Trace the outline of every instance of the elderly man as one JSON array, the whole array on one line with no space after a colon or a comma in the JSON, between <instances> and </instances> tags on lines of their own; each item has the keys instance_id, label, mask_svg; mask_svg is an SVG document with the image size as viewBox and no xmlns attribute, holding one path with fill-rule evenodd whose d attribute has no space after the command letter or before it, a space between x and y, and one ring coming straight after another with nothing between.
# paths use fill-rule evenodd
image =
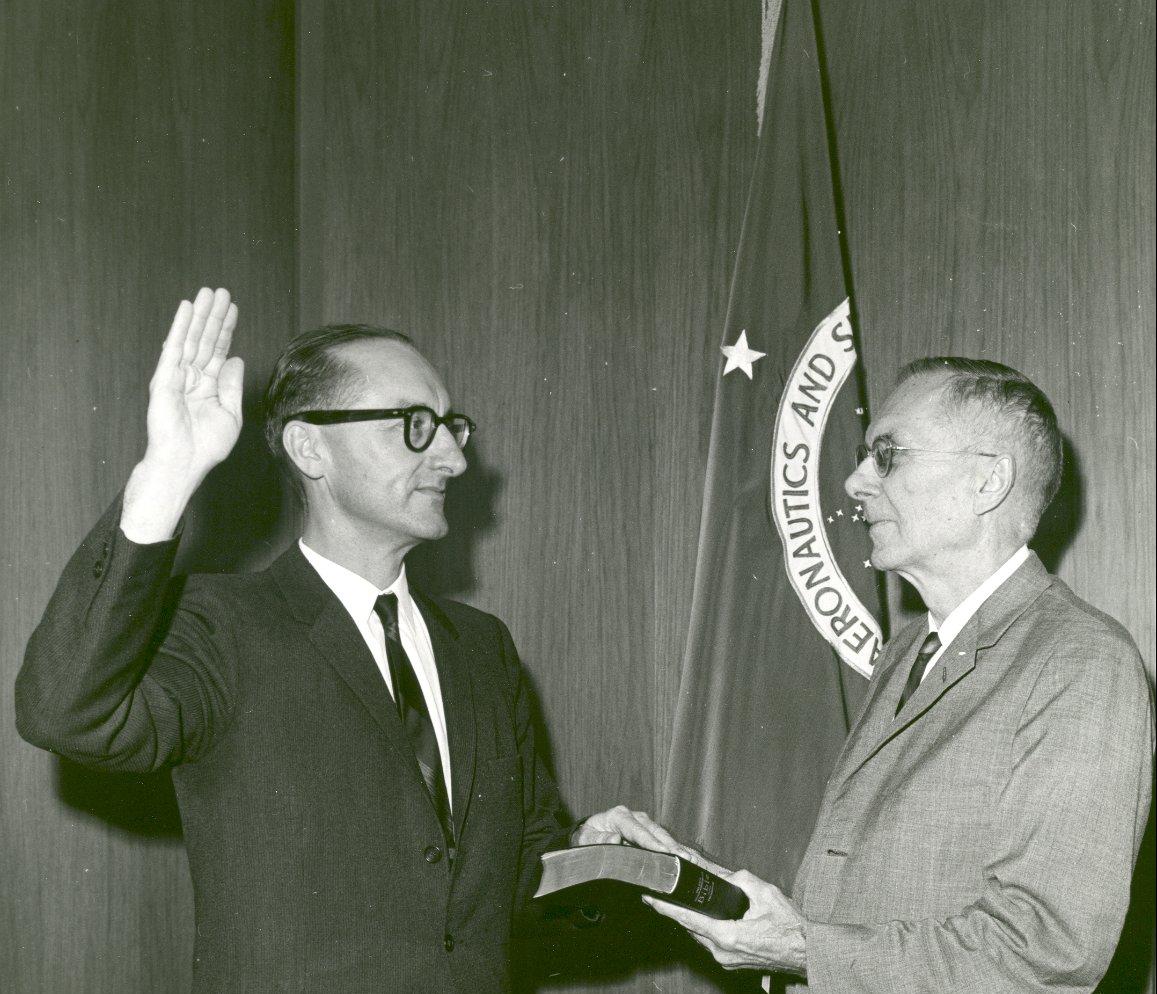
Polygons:
<instances>
[{"instance_id":1,"label":"elderly man","mask_svg":"<svg viewBox=\"0 0 1157 994\"><path fill-rule=\"evenodd\" d=\"M445 535L444 499L448 482L467 468L463 450L474 423L452 409L442 380L404 335L382 329L339 325L300 335L281 355L268 390L266 434L305 501L302 539L262 574L193 576L176 599L169 584L179 519L205 474L230 453L241 428L242 361L228 356L237 312L226 291L203 290L178 310L150 386L146 451L119 499L73 556L30 644L16 690L17 723L26 739L82 763L106 770L145 771L172 766L196 897L195 990L206 992L500 991L508 988L511 924L547 846L568 842L554 782L538 757L529 716L527 683L508 631L498 619L467 606L425 596L408 585L403 556L418 543ZM620 841L668 848L674 841L648 820L620 808L588 818L574 841Z\"/></svg>"},{"instance_id":2,"label":"elderly man","mask_svg":"<svg viewBox=\"0 0 1157 994\"><path fill-rule=\"evenodd\" d=\"M1046 396L1021 374L996 362L940 357L910 364L873 423L846 491L865 507L876 567L897 572L919 591L929 612L898 632L879 657L865 700L833 772L791 899L746 871L732 875L753 901L744 921L722 924L657 901L654 907L685 925L723 966L803 975L814 991L835 993L1092 991L1108 967L1128 905L1130 878L1150 802L1153 723L1149 686L1134 643L1119 624L1082 601L1046 570L1026 545L1059 484L1062 448L1055 416Z\"/></svg>"}]
</instances>

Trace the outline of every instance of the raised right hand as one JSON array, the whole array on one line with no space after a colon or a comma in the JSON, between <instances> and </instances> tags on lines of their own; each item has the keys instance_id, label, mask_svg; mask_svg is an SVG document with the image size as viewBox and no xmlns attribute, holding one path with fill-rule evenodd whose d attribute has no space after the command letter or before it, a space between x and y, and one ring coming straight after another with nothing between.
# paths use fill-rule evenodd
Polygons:
<instances>
[{"instance_id":1,"label":"raised right hand","mask_svg":"<svg viewBox=\"0 0 1157 994\"><path fill-rule=\"evenodd\" d=\"M227 456L239 437L242 419L243 360L228 355L238 313L227 290L202 288L193 302L181 301L174 318L149 387L146 454L134 470L125 491L121 526L126 535L137 542L157 541L171 535L188 501L207 473Z\"/></svg>"},{"instance_id":2,"label":"raised right hand","mask_svg":"<svg viewBox=\"0 0 1157 994\"><path fill-rule=\"evenodd\" d=\"M147 416L148 446L145 459L199 480L228 455L240 434L243 362L239 357L227 357L238 314L227 290L202 288L192 303L183 300L177 310L150 385L150 397Z\"/></svg>"}]
</instances>

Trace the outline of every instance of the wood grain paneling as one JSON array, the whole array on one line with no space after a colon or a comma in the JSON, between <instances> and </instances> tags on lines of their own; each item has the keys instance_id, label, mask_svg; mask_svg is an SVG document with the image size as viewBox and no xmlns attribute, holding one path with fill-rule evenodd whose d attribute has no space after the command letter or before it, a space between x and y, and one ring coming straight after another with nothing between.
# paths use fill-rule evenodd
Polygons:
<instances>
[{"instance_id":1,"label":"wood grain paneling","mask_svg":"<svg viewBox=\"0 0 1157 994\"><path fill-rule=\"evenodd\" d=\"M539 684L564 789L580 812L617 799L652 806L658 799L690 593L715 349L754 134L753 98L758 56L758 5L451 6L437 11L399 3L384 11L311 4L301 50L302 88L303 233L300 264L320 295L314 318L380 320L413 331L481 425L474 468L454 496L455 534L421 561L428 578L508 618ZM1041 547L1074 586L1128 624L1151 663L1153 656L1152 561L1152 87L1151 18L1138 3L1106 13L1042 3L961 5L835 3L823 3L854 278L873 396L882 398L899 363L932 351L990 355L1024 368L1054 397L1070 436L1078 473ZM676 970L661 977L665 989L699 989L702 982ZM1139 538L1125 550L1106 544L1123 523ZM1140 583L1120 584L1121 554Z\"/></svg>"},{"instance_id":2,"label":"wood grain paneling","mask_svg":"<svg viewBox=\"0 0 1157 994\"><path fill-rule=\"evenodd\" d=\"M758 0L657 4L299 3L244 5L16 1L0 11L1 292L5 296L4 451L0 683L0 986L24 992L180 990L187 981L192 916L179 831L166 782L95 778L20 744L12 727L11 686L23 646L67 554L123 480L141 448L145 385L174 301L203 282L228 284L240 299L251 397L291 327L331 320L380 321L413 333L481 428L449 507L454 531L413 564L432 586L493 610L509 622L538 686L564 793L578 812L620 801L657 809L687 623L714 378L730 271L754 148L760 17ZM1053 397L1075 454L1069 486L1042 545L1066 581L1128 627L1154 666L1154 75L1152 5L821 0L856 294L872 396L880 401L898 364L929 352L986 355L1021 367ZM190 528L191 564L237 566L267 560L285 534L258 439L251 433L202 495ZM713 990L723 981L676 968L586 989ZM1142 990L1147 947L1135 941L1112 990Z\"/></svg>"},{"instance_id":3,"label":"wood grain paneling","mask_svg":"<svg viewBox=\"0 0 1157 994\"><path fill-rule=\"evenodd\" d=\"M411 332L448 380L455 403L475 416L481 428L470 448L473 467L451 495L452 534L438 546L415 555L417 571L434 585L495 612L508 622L540 691L559 778L573 810L586 813L621 801L651 810L658 808L688 615L715 369L729 275L754 147L758 9L745 0L705 5L531 4L368 5L322 4L301 11L301 87L310 94L302 123L302 266L321 296L317 320L376 320Z\"/></svg>"},{"instance_id":4,"label":"wood grain paneling","mask_svg":"<svg viewBox=\"0 0 1157 994\"><path fill-rule=\"evenodd\" d=\"M1065 518L1076 527L1069 545L1049 544L1050 557L1077 592L1127 624L1152 670L1154 659L1154 407L1154 81L1152 5L977 4L962 8L922 3L825 3L824 7L855 281L873 397L882 399L899 364L925 354L979 355L1012 364L1034 379L1053 400L1076 459Z\"/></svg>"},{"instance_id":5,"label":"wood grain paneling","mask_svg":"<svg viewBox=\"0 0 1157 994\"><path fill-rule=\"evenodd\" d=\"M13 726L12 687L24 645L69 554L118 489L142 450L146 385L176 302L203 283L229 285L243 308L238 347L249 360L251 388L294 325L293 4L38 2L19 0L0 7L0 241L3 439L0 647L0 989L22 993L180 991L189 983L193 901L168 779L106 778L59 762L20 741ZM243 457L208 486L193 534L210 527L220 541L193 555L207 565L241 561L276 523L244 499L271 479L260 464L242 467Z\"/></svg>"},{"instance_id":6,"label":"wood grain paneling","mask_svg":"<svg viewBox=\"0 0 1157 994\"><path fill-rule=\"evenodd\" d=\"M479 421L473 469L452 497L455 534L420 560L434 583L498 612L510 622L546 702L561 777L577 810L621 800L656 807L689 604L716 346L753 143L757 11L741 3L646 8L612 5L364 5L326 4L302 14L302 56L303 88L318 66L313 122L303 121L303 197L313 202L314 229L303 228L302 264L317 280L324 320L371 319L410 330L448 379L455 401Z\"/></svg>"}]
</instances>

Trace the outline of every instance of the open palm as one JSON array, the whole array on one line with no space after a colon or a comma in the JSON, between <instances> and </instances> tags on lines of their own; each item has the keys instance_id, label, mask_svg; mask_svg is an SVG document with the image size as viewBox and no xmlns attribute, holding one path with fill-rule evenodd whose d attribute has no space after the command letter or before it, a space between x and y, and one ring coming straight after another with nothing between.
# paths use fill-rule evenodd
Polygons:
<instances>
[{"instance_id":1,"label":"open palm","mask_svg":"<svg viewBox=\"0 0 1157 994\"><path fill-rule=\"evenodd\" d=\"M239 436L242 420L243 361L228 355L238 311L225 289L201 288L193 302L182 301L176 313L149 388L150 396L147 417L148 447L152 458L168 466L173 472L199 478L227 456Z\"/></svg>"}]
</instances>

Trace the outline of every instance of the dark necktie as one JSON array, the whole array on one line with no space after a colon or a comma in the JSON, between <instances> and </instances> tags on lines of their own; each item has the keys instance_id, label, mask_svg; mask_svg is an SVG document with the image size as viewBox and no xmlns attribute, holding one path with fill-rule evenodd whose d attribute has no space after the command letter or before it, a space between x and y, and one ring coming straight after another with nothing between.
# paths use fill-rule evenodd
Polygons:
<instances>
[{"instance_id":1,"label":"dark necktie","mask_svg":"<svg viewBox=\"0 0 1157 994\"><path fill-rule=\"evenodd\" d=\"M926 637L917 654L896 710L897 715L901 711L914 692L920 685L929 662L941 647L941 642L937 632L930 632Z\"/></svg>"},{"instance_id":2,"label":"dark necktie","mask_svg":"<svg viewBox=\"0 0 1157 994\"><path fill-rule=\"evenodd\" d=\"M453 827L438 743L426 701L412 663L401 643L398 624L396 595L384 594L378 597L374 609L383 625L388 666L393 686L395 703L405 731L418 763L422 778L432 800L447 843L453 848Z\"/></svg>"}]
</instances>

